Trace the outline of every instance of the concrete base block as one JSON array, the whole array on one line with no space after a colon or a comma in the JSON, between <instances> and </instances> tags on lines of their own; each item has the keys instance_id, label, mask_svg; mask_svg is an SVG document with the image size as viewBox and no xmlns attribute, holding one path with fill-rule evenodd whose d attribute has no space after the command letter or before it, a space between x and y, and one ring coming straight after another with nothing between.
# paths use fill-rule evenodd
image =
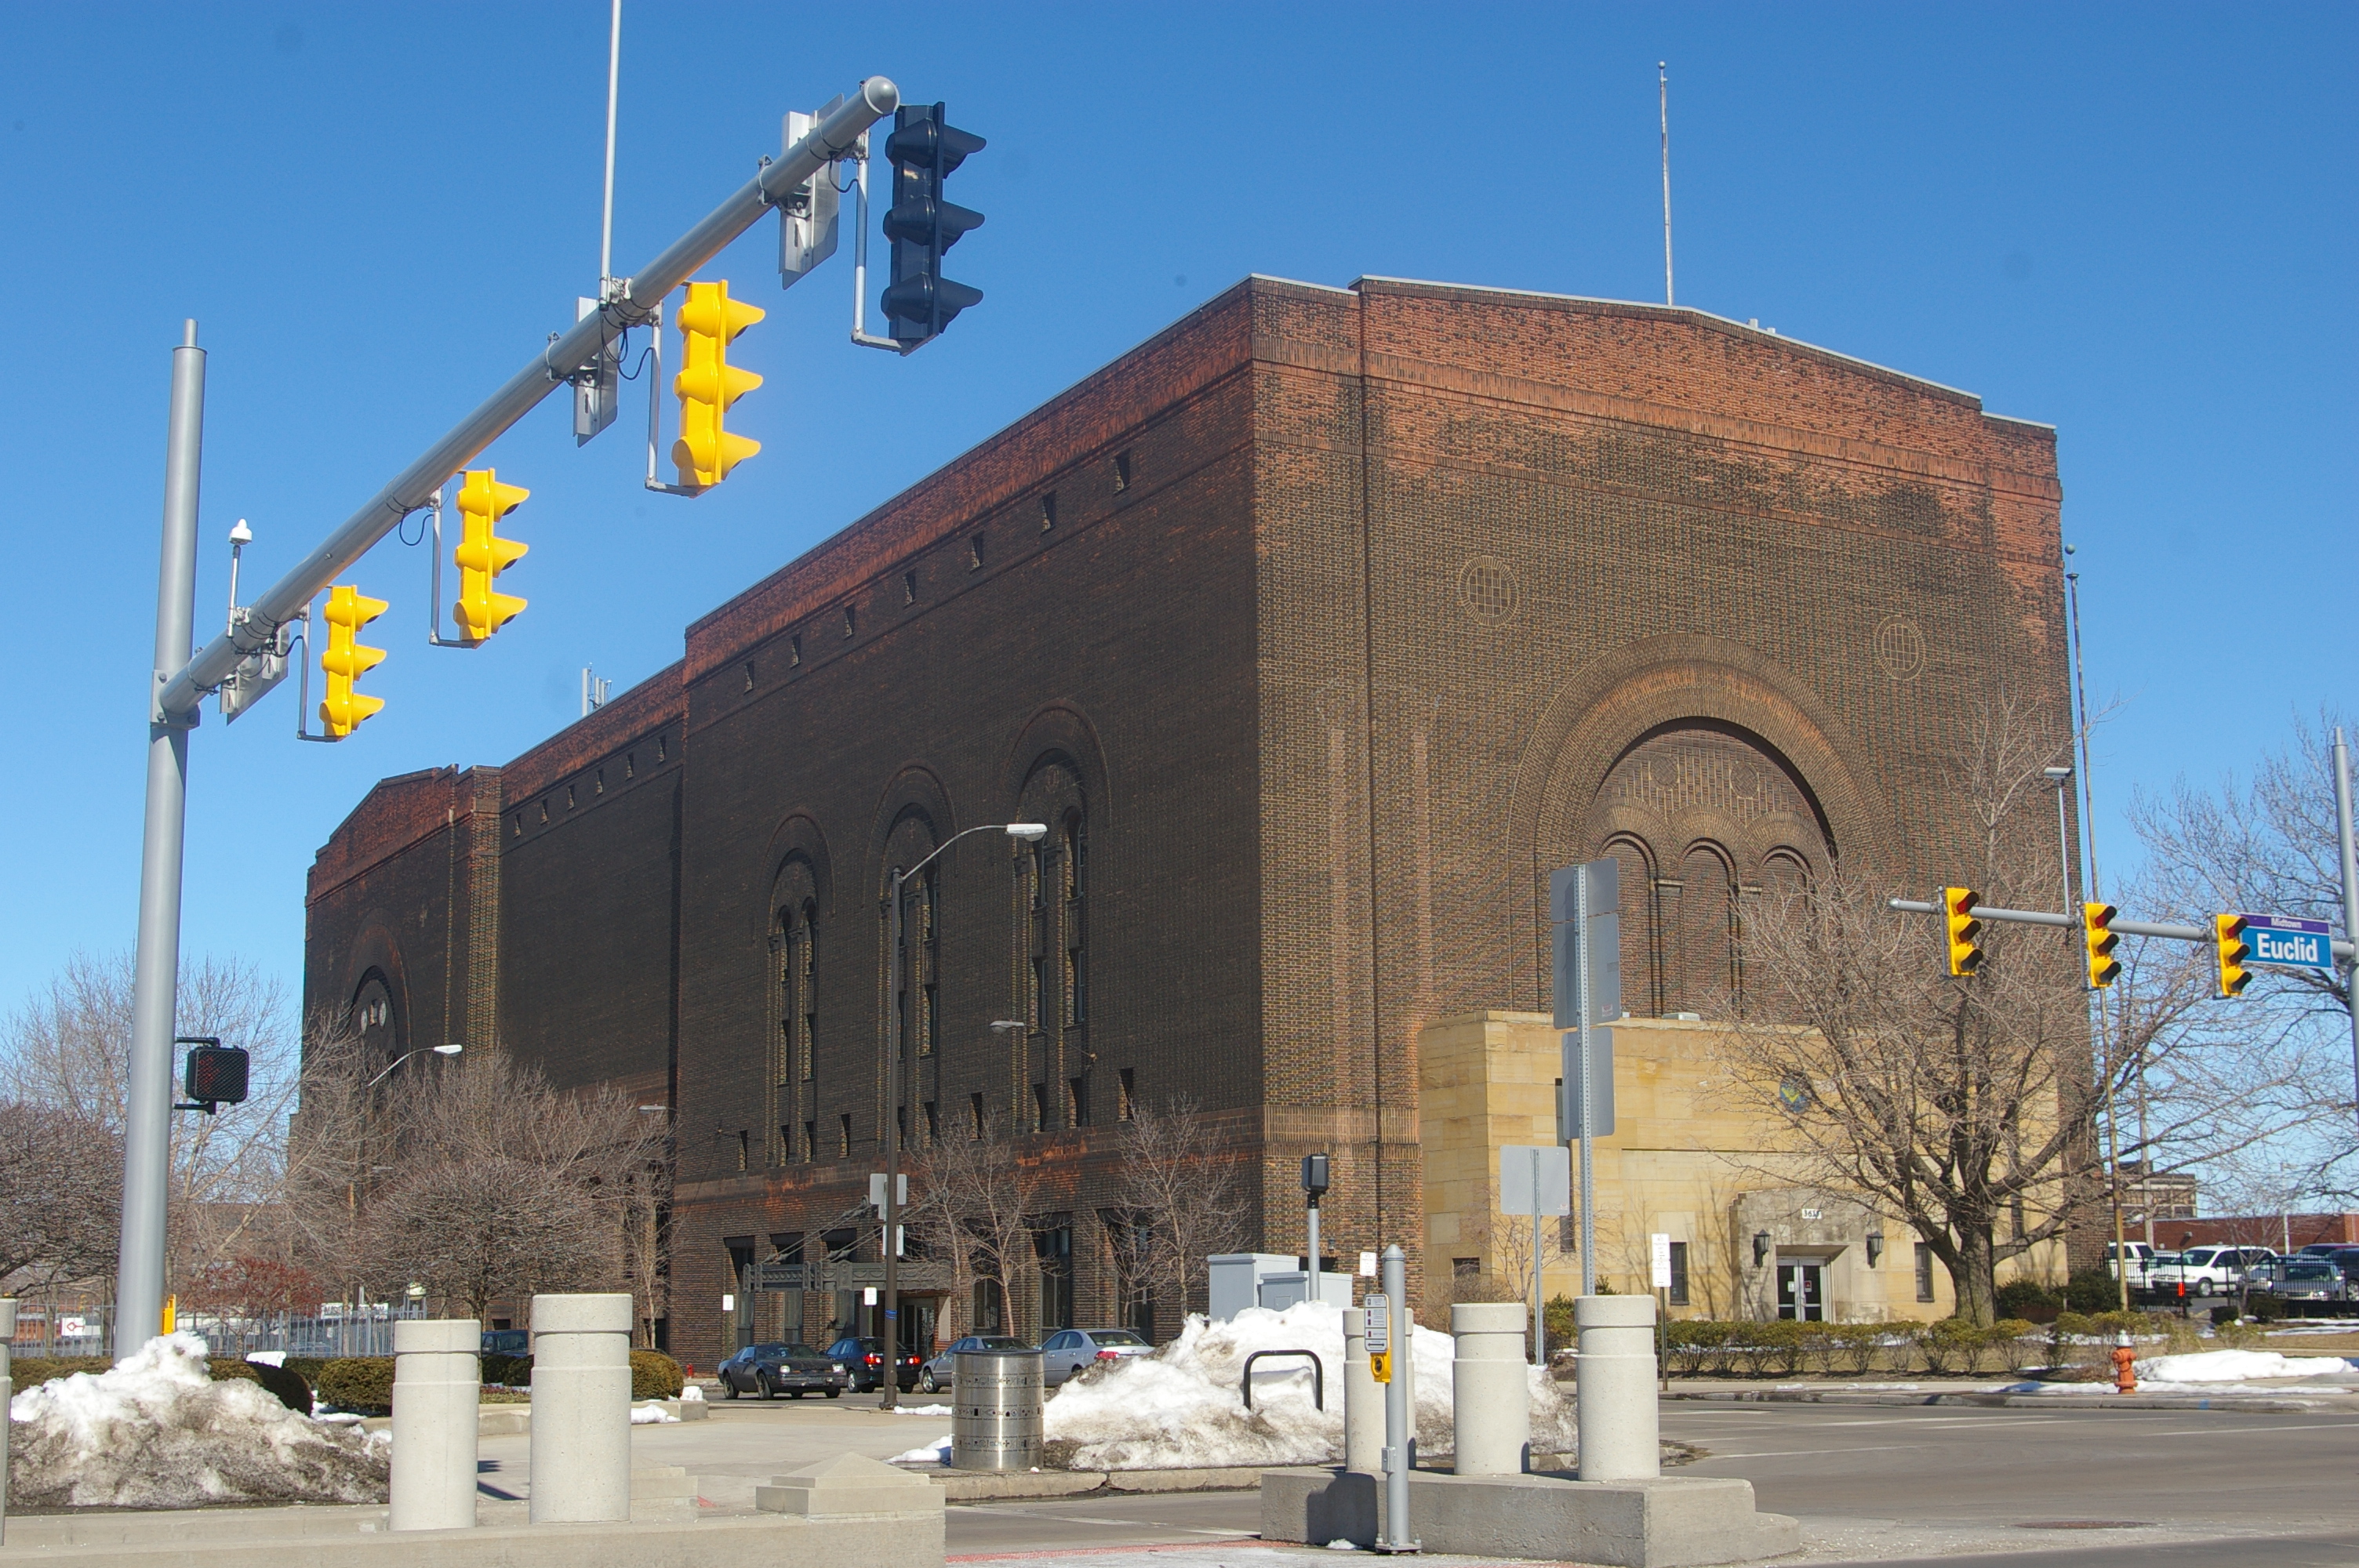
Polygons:
<instances>
[{"instance_id":1,"label":"concrete base block","mask_svg":"<svg viewBox=\"0 0 2359 1568\"><path fill-rule=\"evenodd\" d=\"M1791 1517L1756 1512L1751 1484L1734 1478L1673 1477L1590 1483L1552 1476L1462 1476L1419 1471L1409 1476L1409 1530L1428 1552L1603 1564L1614 1568L1688 1568L1764 1560L1799 1550L1799 1526ZM1262 1484L1263 1539L1323 1544L1343 1538L1365 1548L1384 1531L1381 1477L1322 1468L1265 1472Z\"/></svg>"},{"instance_id":2,"label":"concrete base block","mask_svg":"<svg viewBox=\"0 0 2359 1568\"><path fill-rule=\"evenodd\" d=\"M632 1473L629 1518L632 1522L693 1521L698 1516L697 1478L678 1466L635 1467Z\"/></svg>"},{"instance_id":3,"label":"concrete base block","mask_svg":"<svg viewBox=\"0 0 2359 1568\"><path fill-rule=\"evenodd\" d=\"M756 1504L762 1510L815 1519L909 1513L931 1513L939 1519L945 1506L945 1493L928 1479L881 1462L845 1453L756 1487Z\"/></svg>"}]
</instances>

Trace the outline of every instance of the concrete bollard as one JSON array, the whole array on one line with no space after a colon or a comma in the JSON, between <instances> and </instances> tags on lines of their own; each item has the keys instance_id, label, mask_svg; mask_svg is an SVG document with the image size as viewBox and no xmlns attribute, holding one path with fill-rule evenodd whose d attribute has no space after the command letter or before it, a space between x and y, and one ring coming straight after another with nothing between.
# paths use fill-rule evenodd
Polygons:
<instances>
[{"instance_id":1,"label":"concrete bollard","mask_svg":"<svg viewBox=\"0 0 2359 1568\"><path fill-rule=\"evenodd\" d=\"M1344 1342L1345 1447L1344 1467L1351 1472L1373 1476L1380 1474L1384 1439L1383 1393L1371 1374L1366 1341L1366 1312L1362 1308L1346 1308L1343 1314Z\"/></svg>"},{"instance_id":2,"label":"concrete bollard","mask_svg":"<svg viewBox=\"0 0 2359 1568\"><path fill-rule=\"evenodd\" d=\"M1585 1481L1614 1481L1658 1478L1660 1475L1659 1417L1654 1342L1655 1302L1650 1295L1582 1296L1575 1304L1578 1329L1576 1369L1579 1479Z\"/></svg>"},{"instance_id":3,"label":"concrete bollard","mask_svg":"<svg viewBox=\"0 0 2359 1568\"><path fill-rule=\"evenodd\" d=\"M1530 1404L1525 1336L1529 1314L1522 1303L1453 1303L1450 1314L1454 1342L1453 1379L1454 1473L1460 1476L1520 1475L1528 1471L1530 1454Z\"/></svg>"},{"instance_id":4,"label":"concrete bollard","mask_svg":"<svg viewBox=\"0 0 2359 1568\"><path fill-rule=\"evenodd\" d=\"M532 1300L532 1404L529 1519L533 1523L624 1521L629 1517L631 1458L629 1341L634 1301L629 1293L538 1294Z\"/></svg>"},{"instance_id":5,"label":"concrete bollard","mask_svg":"<svg viewBox=\"0 0 2359 1568\"><path fill-rule=\"evenodd\" d=\"M13 1394L13 1375L10 1359L17 1307L16 1299L0 1299L0 1543L5 1543L7 1477L10 1455L8 1406Z\"/></svg>"},{"instance_id":6,"label":"concrete bollard","mask_svg":"<svg viewBox=\"0 0 2359 1568\"><path fill-rule=\"evenodd\" d=\"M476 1524L481 1330L477 1320L397 1320L394 1325L395 1374L393 1390L390 1530L470 1529Z\"/></svg>"}]
</instances>

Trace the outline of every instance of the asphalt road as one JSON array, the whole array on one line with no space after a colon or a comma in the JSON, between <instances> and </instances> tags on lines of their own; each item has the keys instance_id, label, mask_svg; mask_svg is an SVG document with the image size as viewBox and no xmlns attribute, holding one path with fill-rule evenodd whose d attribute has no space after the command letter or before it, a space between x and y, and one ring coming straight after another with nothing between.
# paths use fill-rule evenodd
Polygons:
<instances>
[{"instance_id":1,"label":"asphalt road","mask_svg":"<svg viewBox=\"0 0 2359 1568\"><path fill-rule=\"evenodd\" d=\"M1803 1518L1810 1562L1882 1562L1940 1556L1950 1568L1990 1561L2061 1568L2131 1562L2169 1568L2217 1563L2266 1567L2359 1563L2359 1415L2266 1415L2224 1411L2130 1411L1783 1405L1706 1406L1672 1403L1664 1408L1664 1434L1705 1448L1706 1456L1681 1473L1741 1476L1754 1482L1761 1508ZM1097 1549L1117 1563L1126 1548L1207 1543L1258 1530L1258 1494L1223 1492L956 1506L948 1518L950 1554L981 1556Z\"/></svg>"}]
</instances>

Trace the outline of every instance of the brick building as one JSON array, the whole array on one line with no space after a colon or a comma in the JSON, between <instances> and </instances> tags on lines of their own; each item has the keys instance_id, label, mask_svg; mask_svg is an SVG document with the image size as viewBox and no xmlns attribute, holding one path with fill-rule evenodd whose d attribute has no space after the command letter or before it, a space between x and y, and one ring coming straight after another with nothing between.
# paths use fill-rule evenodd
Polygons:
<instances>
[{"instance_id":1,"label":"brick building","mask_svg":"<svg viewBox=\"0 0 2359 1568\"><path fill-rule=\"evenodd\" d=\"M1186 1094L1207 1108L1250 1173L1262 1248L1299 1251L1299 1154L1333 1152L1325 1238L1337 1255L1420 1237L1418 1032L1468 1011L1547 1007L1547 872L1605 851L1624 858L1626 1005L1675 1016L1728 976L1735 911L1748 891L1854 853L1930 886L1959 827L1938 783L1976 703L2001 689L2067 710L2054 431L1984 413L1974 396L1693 310L1374 279L1342 289L1250 278L686 629L685 658L504 767L429 771L381 783L321 849L309 885L307 1000L349 1007L386 1054L448 1037L537 1062L560 1084L608 1080L673 1108L677 1142L670 1343L701 1361L723 1344L733 1260L792 1248L858 1200L882 1153L886 878L959 829L1018 818L1051 825L1037 853L981 834L938 860L911 904L916 1079L901 1113L921 1136L1010 1128L1049 1176L1041 1255L1082 1320L1114 1315L1104 1224L1110 1152L1125 1107Z\"/></svg>"}]
</instances>

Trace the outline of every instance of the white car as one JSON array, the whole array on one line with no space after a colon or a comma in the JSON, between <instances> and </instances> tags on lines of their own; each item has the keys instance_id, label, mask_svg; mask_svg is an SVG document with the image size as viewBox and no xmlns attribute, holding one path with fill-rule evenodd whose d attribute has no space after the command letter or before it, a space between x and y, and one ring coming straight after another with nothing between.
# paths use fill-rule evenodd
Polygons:
<instances>
[{"instance_id":1,"label":"white car","mask_svg":"<svg viewBox=\"0 0 2359 1568\"><path fill-rule=\"evenodd\" d=\"M2120 1242L2120 1259L2115 1254L2116 1244L2107 1243L2105 1248L2106 1266L2109 1276L2119 1278L2123 1275L2123 1261L2126 1261L2126 1282L2133 1291L2147 1286L2150 1269L2158 1251L2152 1244L2141 1241Z\"/></svg>"},{"instance_id":2,"label":"white car","mask_svg":"<svg viewBox=\"0 0 2359 1568\"><path fill-rule=\"evenodd\" d=\"M2163 1254L2149 1271L2147 1289L2176 1296L2183 1284L2187 1295L2223 1294L2233 1291L2241 1281L2247 1267L2260 1263L2272 1256L2266 1248L2196 1247L2174 1255Z\"/></svg>"}]
</instances>

